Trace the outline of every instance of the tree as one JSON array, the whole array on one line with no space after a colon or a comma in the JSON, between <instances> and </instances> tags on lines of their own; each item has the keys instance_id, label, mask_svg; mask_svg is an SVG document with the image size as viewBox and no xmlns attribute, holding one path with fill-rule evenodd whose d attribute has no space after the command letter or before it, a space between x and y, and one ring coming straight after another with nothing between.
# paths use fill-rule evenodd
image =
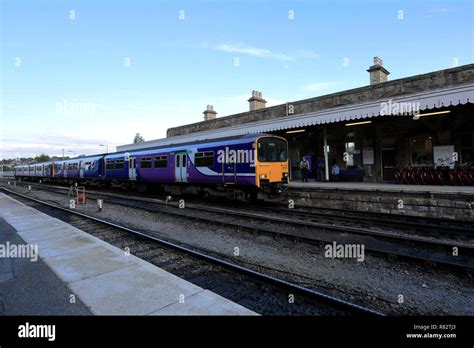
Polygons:
<instances>
[{"instance_id":1,"label":"tree","mask_svg":"<svg viewBox=\"0 0 474 348\"><path fill-rule=\"evenodd\" d=\"M133 141L134 144L137 144L145 142L145 139L139 134L141 133L136 133L136 134Z\"/></svg>"},{"instance_id":2,"label":"tree","mask_svg":"<svg viewBox=\"0 0 474 348\"><path fill-rule=\"evenodd\" d=\"M51 160L50 156L45 154L40 154L42 155L36 156L34 160L37 162L44 162L49 161Z\"/></svg>"}]
</instances>

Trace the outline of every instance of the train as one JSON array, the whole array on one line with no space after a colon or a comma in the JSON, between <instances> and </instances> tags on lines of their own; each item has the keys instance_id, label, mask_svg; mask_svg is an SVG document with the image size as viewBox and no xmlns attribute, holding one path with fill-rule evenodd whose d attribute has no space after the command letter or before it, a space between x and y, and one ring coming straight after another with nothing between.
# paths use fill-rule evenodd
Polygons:
<instances>
[{"instance_id":1,"label":"train","mask_svg":"<svg viewBox=\"0 0 474 348\"><path fill-rule=\"evenodd\" d=\"M243 200L266 198L278 196L286 187L289 179L288 146L286 139L269 134L261 133L260 134L237 136L157 147L127 152L119 152L14 166L14 175L17 180L29 179L45 182L92 185L132 189L142 192L146 191L151 187L156 187L170 194L194 194L214 196L222 196Z\"/></svg>"}]
</instances>

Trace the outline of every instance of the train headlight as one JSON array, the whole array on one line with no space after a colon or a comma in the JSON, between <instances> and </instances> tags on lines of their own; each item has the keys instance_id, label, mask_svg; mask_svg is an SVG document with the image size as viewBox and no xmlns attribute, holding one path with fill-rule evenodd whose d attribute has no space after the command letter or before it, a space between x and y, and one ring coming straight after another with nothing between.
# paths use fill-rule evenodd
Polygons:
<instances>
[{"instance_id":1,"label":"train headlight","mask_svg":"<svg viewBox=\"0 0 474 348\"><path fill-rule=\"evenodd\" d=\"M267 177L267 175L265 174L260 174L260 179L266 179Z\"/></svg>"},{"instance_id":2,"label":"train headlight","mask_svg":"<svg viewBox=\"0 0 474 348\"><path fill-rule=\"evenodd\" d=\"M284 174L283 172L283 177L286 177L284 178L288 177L288 173L286 171Z\"/></svg>"}]
</instances>

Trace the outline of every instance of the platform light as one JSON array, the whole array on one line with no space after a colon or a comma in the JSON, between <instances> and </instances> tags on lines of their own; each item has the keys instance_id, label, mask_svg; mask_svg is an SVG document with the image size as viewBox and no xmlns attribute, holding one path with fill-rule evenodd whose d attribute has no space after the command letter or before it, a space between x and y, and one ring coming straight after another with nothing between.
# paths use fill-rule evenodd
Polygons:
<instances>
[{"instance_id":1,"label":"platform light","mask_svg":"<svg viewBox=\"0 0 474 348\"><path fill-rule=\"evenodd\" d=\"M436 115L445 114L452 112L449 110L445 110L447 111L431 112L433 113L419 114L414 116L413 119L416 120L420 117Z\"/></svg>"},{"instance_id":2,"label":"platform light","mask_svg":"<svg viewBox=\"0 0 474 348\"><path fill-rule=\"evenodd\" d=\"M364 124L369 124L373 122L371 121L361 121L363 122L349 123L345 124L345 126L352 126Z\"/></svg>"},{"instance_id":3,"label":"platform light","mask_svg":"<svg viewBox=\"0 0 474 348\"><path fill-rule=\"evenodd\" d=\"M296 133L304 132L307 130L303 129L298 130L288 131L286 132L287 134Z\"/></svg>"}]
</instances>

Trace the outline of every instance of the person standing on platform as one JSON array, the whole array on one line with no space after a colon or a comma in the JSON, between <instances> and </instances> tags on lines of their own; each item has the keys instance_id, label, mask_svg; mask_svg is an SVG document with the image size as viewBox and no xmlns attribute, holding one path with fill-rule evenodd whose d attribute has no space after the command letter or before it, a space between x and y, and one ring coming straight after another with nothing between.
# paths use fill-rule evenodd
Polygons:
<instances>
[{"instance_id":1,"label":"person standing on platform","mask_svg":"<svg viewBox=\"0 0 474 348\"><path fill-rule=\"evenodd\" d=\"M323 172L324 172L324 161L319 157L318 156L316 163L316 180L319 181L324 181L325 176Z\"/></svg>"},{"instance_id":2,"label":"person standing on platform","mask_svg":"<svg viewBox=\"0 0 474 348\"><path fill-rule=\"evenodd\" d=\"M338 163L334 163L334 165L332 167L331 172L333 180L334 181L339 181L339 179L340 167L336 164Z\"/></svg>"},{"instance_id":3,"label":"person standing on platform","mask_svg":"<svg viewBox=\"0 0 474 348\"><path fill-rule=\"evenodd\" d=\"M302 182L308 182L308 170L309 164L305 157L302 157L302 159L300 163L301 178Z\"/></svg>"}]
</instances>

